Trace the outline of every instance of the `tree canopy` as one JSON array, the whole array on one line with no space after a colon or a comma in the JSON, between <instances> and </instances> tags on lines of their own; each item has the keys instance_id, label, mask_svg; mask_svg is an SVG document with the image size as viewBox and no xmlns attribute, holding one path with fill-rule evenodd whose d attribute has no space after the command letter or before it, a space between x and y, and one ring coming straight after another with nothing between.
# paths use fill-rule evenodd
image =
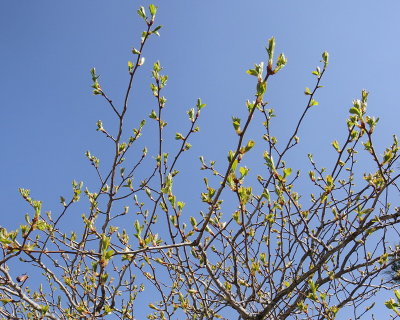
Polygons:
<instances>
[{"instance_id":1,"label":"tree canopy","mask_svg":"<svg viewBox=\"0 0 400 320\"><path fill-rule=\"evenodd\" d=\"M352 101L343 135L332 142L332 166L323 168L311 153L295 155L309 159L309 171L301 170L287 158L301 143L300 130L307 122L307 117L319 104L317 95L323 88L324 77L329 65L329 54L323 51L319 65L312 72L315 82L304 89L304 106L287 138L278 137L274 132L274 121L283 114L268 106L269 83L278 77L287 63L285 55L275 51L276 38L272 37L266 43L265 60L246 71L254 80L254 90L243 104L243 116L231 115L232 128L235 138L229 147L220 147L227 160L218 162L201 155L192 170L200 170L203 176L200 208L196 208L180 199L173 188L183 182L189 193L194 182L190 173L180 171L180 164L191 151L192 136L200 134L200 116L208 109L200 97L186 113L186 122L174 130L175 149L166 144L166 113L173 113L164 94L168 79L159 60L152 63L150 90L136 94L151 95L154 100L147 119L137 119L134 129L127 120L128 113L135 115L132 93L143 78L139 72L148 62L144 57L149 40L154 42L163 28L156 21L157 7L151 4L148 8L140 7L137 12L144 25L127 67L128 82L119 104L103 84L99 71L92 67L90 72L93 94L112 111L113 118L96 121L97 130L104 138L105 161L88 150L85 155L97 176L97 185L89 187L83 182L72 181L72 195L60 197L61 209L42 213L42 202L31 196L30 190L20 188L20 193L31 209L17 230L0 229L1 254L0 259L0 314L7 319L138 319L145 316L149 319L332 319L348 313L356 320L373 311L371 299L380 289L396 289L399 247L386 239L396 236L400 210L393 201L398 192L396 165L399 157L398 139L395 135L381 155L375 146L375 130L379 120L367 113L368 91L362 90L359 98ZM248 158L256 147L263 149L258 157L263 166L254 165ZM396 313L400 303L392 299L385 304ZM151 145L144 145L140 139L146 135L153 137ZM260 124L264 131L259 135L250 129ZM14 274L17 266L26 270L25 274Z\"/></svg>"}]
</instances>

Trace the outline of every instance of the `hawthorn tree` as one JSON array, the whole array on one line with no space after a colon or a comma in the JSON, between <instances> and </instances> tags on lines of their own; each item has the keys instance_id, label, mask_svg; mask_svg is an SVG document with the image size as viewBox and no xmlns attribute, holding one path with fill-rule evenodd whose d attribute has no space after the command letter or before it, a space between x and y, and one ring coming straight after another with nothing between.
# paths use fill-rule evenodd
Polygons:
<instances>
[{"instance_id":1,"label":"hawthorn tree","mask_svg":"<svg viewBox=\"0 0 400 320\"><path fill-rule=\"evenodd\" d=\"M358 320L372 308L369 298L381 289L396 288L396 283L383 272L397 267L398 248L387 240L399 220L400 210L390 203L391 194L399 192L395 164L399 157L399 148L396 136L381 156L374 146L374 132L378 119L367 115L368 92L363 90L359 99L353 101L347 120L346 137L341 141L333 141L334 162L331 168L321 168L309 153L310 171L305 173L287 165L286 157L300 142L299 129L305 123L307 114L318 104L316 96L328 66L329 58L327 51L322 54L322 64L313 71L315 84L305 90L306 100L304 109L286 142L280 144L272 129L275 111L267 107L267 85L288 62L283 54L275 56L275 38L267 40L267 61L246 72L255 78L254 100L245 102L247 114L245 118L232 117L232 125L237 138L224 163L217 163L200 156L200 169L204 174L204 191L199 195L204 205L195 212L185 211L185 203L174 194L174 180L179 174L179 162L191 148L190 137L199 131L198 121L205 104L199 99L187 113L188 121L186 131L174 135L180 147L176 150L166 150L164 132L166 124L164 113L168 110L163 91L168 79L158 61L153 64L151 89L155 106L147 120L156 122L156 153L150 155L146 146L134 160L130 154L137 151L139 138L146 133L145 120L137 119L139 125L132 130L124 121L130 109L129 98L138 78L138 71L144 63L143 53L147 42L161 30L155 23L157 7L151 4L148 9L140 8L137 14L144 20L146 28L141 35L139 46L132 50L134 60L128 62L129 81L122 105L117 105L101 85L95 68L91 70L93 94L101 97L113 112L117 130L109 130L108 122L97 121L97 129L111 144L112 160L107 165L89 151L85 154L98 176L98 188L90 190L80 182L72 182L72 197L61 197L61 208L56 215L41 212L42 203L30 197L30 190L20 189L21 195L33 209L18 230L0 229L1 254L0 261L0 315L8 319L133 319L145 316L149 319L334 319L342 310ZM75 223L74 232L63 230L61 221L77 216L71 214L79 201L87 201L86 212ZM263 168L248 168L243 164L256 143L263 146ZM262 123L264 131L261 137L250 137L248 130L255 123ZM360 174L360 153L370 158L369 170ZM15 274L13 266L26 265L27 274ZM396 312L397 303L392 299L385 304ZM306 181L312 186L312 192L304 191Z\"/></svg>"}]
</instances>

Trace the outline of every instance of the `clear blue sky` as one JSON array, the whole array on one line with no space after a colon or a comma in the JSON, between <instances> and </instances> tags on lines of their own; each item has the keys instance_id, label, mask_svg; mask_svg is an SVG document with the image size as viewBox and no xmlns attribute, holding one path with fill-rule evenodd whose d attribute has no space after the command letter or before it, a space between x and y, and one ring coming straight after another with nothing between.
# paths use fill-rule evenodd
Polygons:
<instances>
[{"instance_id":1,"label":"clear blue sky","mask_svg":"<svg viewBox=\"0 0 400 320\"><path fill-rule=\"evenodd\" d=\"M265 60L266 54L264 48L269 37L276 36L278 52L284 52L288 59L287 67L270 82L267 99L278 114L276 134L285 138L306 103L304 88L312 86L314 79L310 73L320 61L321 53L326 49L330 54L330 65L318 97L319 103L300 134L302 141L299 154L315 153L315 159L329 166L329 158L325 152L333 139L343 137L347 112L352 100L358 98L363 87L370 91L369 114L380 117L376 138L380 151L389 143L391 135L399 132L398 122L400 93L399 86L400 62L399 56L400 2L396 0L374 0L243 1L235 0L193 1L189 0L121 1L55 1L0 1L1 130L0 141L1 149L0 170L3 181L1 195L1 225L17 227L28 209L18 193L18 187L30 188L34 197L43 201L45 209L57 212L59 194L69 194L72 179L94 182L95 174L84 156L86 150L101 151L105 141L95 130L98 118L106 122L112 117L104 102L91 94L89 69L94 66L102 76L100 81L115 101L119 102L127 82L126 63L131 58L130 49L137 44L143 25L135 13L138 6L153 3L159 6L158 23L163 25L160 39L152 38L145 52L146 63L141 73L144 82L137 87L135 110L131 116L134 125L154 108L148 89L151 64L159 59L170 79L165 94L168 98L169 126L186 128L185 113L200 96L206 104L200 124L202 131L192 142L195 147L180 168L188 172L198 168L198 155L203 154L209 159L224 159L228 150L234 146L231 116L245 114L244 102L254 96L254 79L244 73L255 63ZM187 202L200 196L182 192ZM293 158L294 163L305 159Z\"/></svg>"}]
</instances>

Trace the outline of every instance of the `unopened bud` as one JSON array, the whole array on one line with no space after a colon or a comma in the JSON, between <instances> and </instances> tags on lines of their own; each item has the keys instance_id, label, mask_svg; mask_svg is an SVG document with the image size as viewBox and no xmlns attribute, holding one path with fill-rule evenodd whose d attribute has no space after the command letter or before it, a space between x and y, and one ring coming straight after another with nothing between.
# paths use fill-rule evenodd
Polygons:
<instances>
[{"instance_id":1,"label":"unopened bud","mask_svg":"<svg viewBox=\"0 0 400 320\"><path fill-rule=\"evenodd\" d=\"M24 274L19 276L15 279L19 282L23 282L25 281L30 277L26 274Z\"/></svg>"}]
</instances>

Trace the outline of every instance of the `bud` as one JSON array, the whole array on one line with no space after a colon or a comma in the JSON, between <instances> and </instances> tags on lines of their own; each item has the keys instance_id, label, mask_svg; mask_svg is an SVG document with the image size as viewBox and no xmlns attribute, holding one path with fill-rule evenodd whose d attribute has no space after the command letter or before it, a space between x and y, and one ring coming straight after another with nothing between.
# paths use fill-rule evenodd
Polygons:
<instances>
[{"instance_id":1,"label":"bud","mask_svg":"<svg viewBox=\"0 0 400 320\"><path fill-rule=\"evenodd\" d=\"M322 55L322 57L324 64L324 68L326 68L328 64L329 60L329 53L326 51L324 51Z\"/></svg>"},{"instance_id":2,"label":"bud","mask_svg":"<svg viewBox=\"0 0 400 320\"><path fill-rule=\"evenodd\" d=\"M266 48L269 58L268 65L271 69L272 67L274 54L275 44L275 39L276 38L272 37L268 40L268 47Z\"/></svg>"},{"instance_id":3,"label":"bud","mask_svg":"<svg viewBox=\"0 0 400 320\"><path fill-rule=\"evenodd\" d=\"M24 282L30 277L26 274L24 274L19 276L15 279L19 282Z\"/></svg>"},{"instance_id":4,"label":"bud","mask_svg":"<svg viewBox=\"0 0 400 320\"><path fill-rule=\"evenodd\" d=\"M364 89L362 91L362 102L366 103L367 101L368 96L369 92Z\"/></svg>"}]
</instances>

